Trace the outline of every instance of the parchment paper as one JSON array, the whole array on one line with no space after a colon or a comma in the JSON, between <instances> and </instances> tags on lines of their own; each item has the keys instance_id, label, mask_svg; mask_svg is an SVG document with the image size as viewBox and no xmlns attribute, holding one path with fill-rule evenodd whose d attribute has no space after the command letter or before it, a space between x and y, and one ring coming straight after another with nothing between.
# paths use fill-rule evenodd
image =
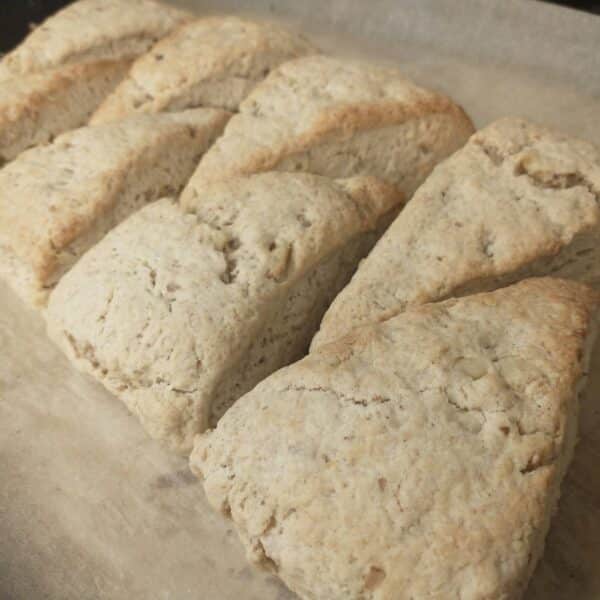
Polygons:
<instances>
[{"instance_id":1,"label":"parchment paper","mask_svg":"<svg viewBox=\"0 0 600 600\"><path fill-rule=\"evenodd\" d=\"M0 600L52 599L287 600L294 598L278 582L247 567L236 535L226 523L208 509L200 484L189 474L185 460L170 455L148 438L122 405L92 381L74 371L46 338L41 318L26 308L0 283ZM519 114L600 143L600 18L536 2L513 0L372 0L365 2L357 0L205 1L182 0L174 3L204 12L225 11L248 13L283 20L312 34L325 50L338 54L363 56L397 64L413 79L446 92L461 102L479 126L503 114ZM600 348L592 359L591 380L583 401L580 441L548 539L546 552L527 593L527 600L588 600L600 598Z\"/></svg>"}]
</instances>

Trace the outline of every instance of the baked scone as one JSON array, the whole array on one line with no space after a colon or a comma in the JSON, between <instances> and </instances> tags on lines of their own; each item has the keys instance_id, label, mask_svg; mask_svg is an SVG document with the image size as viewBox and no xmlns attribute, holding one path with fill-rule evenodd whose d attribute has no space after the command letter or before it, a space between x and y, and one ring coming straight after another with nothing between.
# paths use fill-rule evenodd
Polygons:
<instances>
[{"instance_id":1,"label":"baked scone","mask_svg":"<svg viewBox=\"0 0 600 600\"><path fill-rule=\"evenodd\" d=\"M92 248L60 282L51 295L46 315L49 334L80 369L93 375L122 400L137 415L149 433L175 451L189 453L194 435L214 423L237 398L274 370L304 355L327 305L352 274L360 258L368 252L378 232L398 210L401 199L395 189L372 178L363 177L337 181L305 174L267 173L220 183L197 190L196 203L186 215L175 201L163 199L137 212Z\"/></svg>"},{"instance_id":2,"label":"baked scone","mask_svg":"<svg viewBox=\"0 0 600 600\"><path fill-rule=\"evenodd\" d=\"M49 142L59 134L85 124L93 112L101 102L116 86L126 73L129 65L127 61L100 61L64 66L38 73L16 77L3 81L0 85L0 165L14 158L27 148Z\"/></svg>"},{"instance_id":3,"label":"baked scone","mask_svg":"<svg viewBox=\"0 0 600 600\"><path fill-rule=\"evenodd\" d=\"M183 26L154 46L150 52L137 59L126 78L98 109L91 122L97 123L117 120L133 112L150 112L177 111L200 106L206 106L235 111L246 96L272 69L285 61L318 51L301 36L275 24L256 22L232 16L201 18Z\"/></svg>"},{"instance_id":4,"label":"baked scone","mask_svg":"<svg viewBox=\"0 0 600 600\"><path fill-rule=\"evenodd\" d=\"M587 142L571 138L519 119L510 118L497 121L475 134L463 149L437 167L389 229L330 308L313 343L313 348L339 337L353 327L372 321L385 319L404 310L407 306L496 288L530 276L551 274L575 279L597 286L600 281L600 151Z\"/></svg>"},{"instance_id":5,"label":"baked scone","mask_svg":"<svg viewBox=\"0 0 600 600\"><path fill-rule=\"evenodd\" d=\"M215 430L198 437L191 458L191 468L202 477L209 502L234 522L252 562L275 573L302 598L314 600L405 600L427 598L477 600L515 600L521 596L540 555L576 439L578 396L586 370L599 297L590 288L570 280L532 279L498 291L416 307L385 322L363 327L267 378L229 409Z\"/></svg>"},{"instance_id":6,"label":"baked scone","mask_svg":"<svg viewBox=\"0 0 600 600\"><path fill-rule=\"evenodd\" d=\"M205 156L198 167L193 180L198 184L225 179L232 176L270 170L310 172L331 177L346 177L365 174L376 176L399 187L407 199L429 173L435 164L462 146L473 131L472 123L462 109L445 96L420 88L402 77L398 71L364 63L317 55L301 58L282 64L254 89L240 105L239 113L232 118L223 135Z\"/></svg>"},{"instance_id":7,"label":"baked scone","mask_svg":"<svg viewBox=\"0 0 600 600\"><path fill-rule=\"evenodd\" d=\"M191 14L152 0L78 0L56 13L34 29L19 46L0 60L0 80L53 68L62 65L86 62L131 60L148 50L154 43L191 18Z\"/></svg>"},{"instance_id":8,"label":"baked scone","mask_svg":"<svg viewBox=\"0 0 600 600\"><path fill-rule=\"evenodd\" d=\"M19 47L0 59L0 164L12 159L25 149L49 141L59 134L85 124L103 100L123 78L135 57L145 52L158 40L191 18L190 14L151 0L78 0L60 11L35 28Z\"/></svg>"},{"instance_id":9,"label":"baked scone","mask_svg":"<svg viewBox=\"0 0 600 600\"><path fill-rule=\"evenodd\" d=\"M59 136L52 144L30 149L0 170L0 273L23 299L31 305L40 306L45 303L48 292L81 255L115 225L140 207L167 194L177 194L187 182L201 155L223 129L229 113L215 109L197 109L178 113L136 116L117 123L81 128Z\"/></svg>"}]
</instances>

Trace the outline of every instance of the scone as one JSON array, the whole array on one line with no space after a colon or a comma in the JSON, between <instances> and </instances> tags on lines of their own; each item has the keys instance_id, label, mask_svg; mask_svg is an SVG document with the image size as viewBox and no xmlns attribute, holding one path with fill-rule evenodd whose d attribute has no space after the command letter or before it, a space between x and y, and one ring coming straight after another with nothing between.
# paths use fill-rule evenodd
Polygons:
<instances>
[{"instance_id":1,"label":"scone","mask_svg":"<svg viewBox=\"0 0 600 600\"><path fill-rule=\"evenodd\" d=\"M306 174L268 173L215 184L197 190L195 205L185 214L176 202L165 198L137 212L92 248L60 282L51 295L46 315L49 334L80 369L93 375L121 399L137 415L149 433L175 451L189 453L194 435L214 423L237 398L274 370L303 356L329 302L348 280L361 257L367 253L379 232L398 210L401 199L394 188L367 177L336 181Z\"/></svg>"},{"instance_id":2,"label":"scone","mask_svg":"<svg viewBox=\"0 0 600 600\"><path fill-rule=\"evenodd\" d=\"M392 225L330 308L313 343L313 348L337 338L352 328L371 321L383 320L404 310L407 306L496 288L530 276L549 274L576 279L597 286L600 281L600 151L587 142L571 138L519 119L510 118L497 121L474 135L465 147L438 167L416 193L408 206Z\"/></svg>"},{"instance_id":3,"label":"scone","mask_svg":"<svg viewBox=\"0 0 600 600\"><path fill-rule=\"evenodd\" d=\"M111 61L129 61L147 51L154 43L191 18L191 14L152 0L78 0L64 8L35 28L19 46L0 60L0 80L46 70L62 65L86 62Z\"/></svg>"},{"instance_id":4,"label":"scone","mask_svg":"<svg viewBox=\"0 0 600 600\"><path fill-rule=\"evenodd\" d=\"M175 111L202 106L206 106L235 111L246 96L272 69L284 61L308 54L316 54L316 49L303 37L275 24L255 22L231 16L200 19L185 25L157 44L134 63L127 77L99 108L91 122L97 123L117 120L135 112L152 112Z\"/></svg>"},{"instance_id":5,"label":"scone","mask_svg":"<svg viewBox=\"0 0 600 600\"><path fill-rule=\"evenodd\" d=\"M129 66L128 61L102 61L64 66L38 73L16 77L3 81L0 85L0 165L13 159L27 148L48 142L61 133L84 125L100 103L116 86L125 74Z\"/></svg>"},{"instance_id":6,"label":"scone","mask_svg":"<svg viewBox=\"0 0 600 600\"><path fill-rule=\"evenodd\" d=\"M0 60L0 164L13 159L25 149L49 141L60 134L85 124L103 100L123 78L135 57L145 52L158 40L191 18L189 14L150 0L79 0L60 11L35 28L19 46Z\"/></svg>"},{"instance_id":7,"label":"scone","mask_svg":"<svg viewBox=\"0 0 600 600\"><path fill-rule=\"evenodd\" d=\"M52 144L28 150L0 170L0 273L26 302L35 306L44 305L49 291L82 254L120 221L142 206L165 195L178 193L187 182L202 154L223 129L229 113L215 109L197 109L178 113L155 115L141 115L116 123L78 129L58 137Z\"/></svg>"},{"instance_id":8,"label":"scone","mask_svg":"<svg viewBox=\"0 0 600 600\"><path fill-rule=\"evenodd\" d=\"M239 112L229 123L224 134L204 157L193 177L197 185L238 175L270 170L307 172L333 177L346 177L365 174L375 176L397 186L407 198L426 177L435 164L462 146L473 131L472 123L462 109L445 96L420 88L402 77L398 71L369 64L316 55L290 61L277 68L241 103Z\"/></svg>"},{"instance_id":9,"label":"scone","mask_svg":"<svg viewBox=\"0 0 600 600\"><path fill-rule=\"evenodd\" d=\"M413 599L514 600L520 598L539 557L576 439L578 401L594 333L598 294L580 283L553 279L533 279L493 292L413 308L383 323L365 326L265 379L226 413L215 430L198 437L191 458L192 469L203 478L209 502L233 521L247 549L250 561L277 574L300 598L314 600L409 600Z\"/></svg>"}]
</instances>

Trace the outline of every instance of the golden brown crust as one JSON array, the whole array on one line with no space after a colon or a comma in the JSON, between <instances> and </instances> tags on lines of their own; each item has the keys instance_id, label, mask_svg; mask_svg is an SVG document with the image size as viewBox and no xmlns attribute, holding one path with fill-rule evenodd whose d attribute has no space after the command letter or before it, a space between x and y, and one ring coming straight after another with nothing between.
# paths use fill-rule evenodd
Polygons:
<instances>
[{"instance_id":1,"label":"golden brown crust","mask_svg":"<svg viewBox=\"0 0 600 600\"><path fill-rule=\"evenodd\" d=\"M410 104L401 104L391 101L353 104L327 108L315 121L310 130L303 135L298 141L297 151L305 150L316 142L327 141L331 136L343 138L352 135L358 131L388 127L402 124L412 119L418 119L427 115L436 114L444 114L454 117L463 123L464 128L475 130L472 122L463 109L445 96L432 94L426 99L416 101Z\"/></svg>"},{"instance_id":2,"label":"golden brown crust","mask_svg":"<svg viewBox=\"0 0 600 600\"><path fill-rule=\"evenodd\" d=\"M268 170L305 171L332 177L371 174L397 185L409 197L437 162L461 146L473 131L473 125L463 110L449 99L437 93L420 88L405 79L396 70L323 56L309 56L284 63L259 84L240 106L240 112L231 120L224 134L202 160L194 176L199 181L215 181L232 176Z\"/></svg>"},{"instance_id":3,"label":"golden brown crust","mask_svg":"<svg viewBox=\"0 0 600 600\"><path fill-rule=\"evenodd\" d=\"M39 288L50 288L81 254L130 213L160 196L178 192L187 181L200 156L220 132L230 114L216 109L196 109L180 113L156 115L141 115L115 123L94 127L85 127L58 137L52 144L26 151L0 171L0 246L27 270Z\"/></svg>"},{"instance_id":4,"label":"golden brown crust","mask_svg":"<svg viewBox=\"0 0 600 600\"><path fill-rule=\"evenodd\" d=\"M316 53L317 49L301 36L273 23L258 22L231 16L198 19L180 28L156 44L150 51L135 61L127 77L99 108L91 119L92 124L113 121L132 113L176 112L188 108L206 106L236 111L241 101L276 65L299 56Z\"/></svg>"},{"instance_id":5,"label":"golden brown crust","mask_svg":"<svg viewBox=\"0 0 600 600\"><path fill-rule=\"evenodd\" d=\"M190 19L191 14L152 0L79 0L58 11L32 30L23 42L0 60L0 80L55 68L62 65L105 60L131 60L143 53L159 39Z\"/></svg>"},{"instance_id":6,"label":"golden brown crust","mask_svg":"<svg viewBox=\"0 0 600 600\"><path fill-rule=\"evenodd\" d=\"M67 130L83 125L104 96L113 89L129 68L129 61L100 61L95 63L85 63L65 66L35 74L7 80L0 90L0 159L11 160L21 152L29 147L50 141L55 136Z\"/></svg>"}]
</instances>

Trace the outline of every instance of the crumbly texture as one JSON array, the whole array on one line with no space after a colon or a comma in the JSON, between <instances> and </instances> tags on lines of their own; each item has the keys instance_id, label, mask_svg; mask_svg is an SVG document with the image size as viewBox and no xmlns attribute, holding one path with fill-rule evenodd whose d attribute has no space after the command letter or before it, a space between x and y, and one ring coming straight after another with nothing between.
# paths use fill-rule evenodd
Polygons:
<instances>
[{"instance_id":1,"label":"crumbly texture","mask_svg":"<svg viewBox=\"0 0 600 600\"><path fill-rule=\"evenodd\" d=\"M136 414L150 434L177 452L190 453L194 435L216 420L236 399L277 368L303 356L329 302L350 277L360 257L367 253L375 239L374 233L398 210L401 199L395 189L369 177L338 181L304 174L267 173L213 185L196 191L194 207L186 213L173 201L166 198L139 211L103 239L64 277L51 295L46 315L49 333L79 368L95 376Z\"/></svg>"},{"instance_id":2,"label":"crumbly texture","mask_svg":"<svg viewBox=\"0 0 600 600\"><path fill-rule=\"evenodd\" d=\"M401 76L398 71L367 64L317 55L289 61L276 69L241 103L239 112L229 123L224 134L204 157L194 175L196 184L225 179L231 176L269 170L310 172L331 177L346 177L363 174L374 175L397 186L408 198L436 163L463 145L473 130L472 124L462 109L446 97L418 87Z\"/></svg>"},{"instance_id":3,"label":"crumbly texture","mask_svg":"<svg viewBox=\"0 0 600 600\"><path fill-rule=\"evenodd\" d=\"M269 377L236 403L213 430L197 437L190 466L201 477L210 503L234 522L252 562L275 573L304 600L407 600L412 599L513 600L521 597L540 554L576 437L578 398L595 329L598 294L580 283L553 279L531 279L498 291L416 307L384 323L364 327Z\"/></svg>"},{"instance_id":4,"label":"crumbly texture","mask_svg":"<svg viewBox=\"0 0 600 600\"><path fill-rule=\"evenodd\" d=\"M131 60L148 50L154 43L191 18L190 14L151 0L78 0L64 8L35 28L17 48L3 57L0 63L0 80L44 70L67 64L108 60Z\"/></svg>"},{"instance_id":5,"label":"crumbly texture","mask_svg":"<svg viewBox=\"0 0 600 600\"><path fill-rule=\"evenodd\" d=\"M65 66L39 73L17 77L4 81L0 87L0 165L13 159L27 148L49 142L59 134L83 125L105 97L114 89L126 73L130 65L129 61L103 61Z\"/></svg>"},{"instance_id":6,"label":"crumbly texture","mask_svg":"<svg viewBox=\"0 0 600 600\"><path fill-rule=\"evenodd\" d=\"M332 304L313 343L313 349L344 334L350 329L371 321L383 320L404 310L407 306L497 288L529 276L549 274L576 279L597 286L600 282L600 151L587 142L571 138L518 119L503 119L492 124L474 135L465 147L436 168L363 263L350 283Z\"/></svg>"},{"instance_id":7,"label":"crumbly texture","mask_svg":"<svg viewBox=\"0 0 600 600\"><path fill-rule=\"evenodd\" d=\"M274 67L287 60L316 52L315 47L302 37L276 24L255 22L231 16L206 18L194 21L179 29L153 47L151 51L137 60L126 78L112 95L107 98L92 118L92 123L113 121L135 112L151 113L206 106L235 111L246 96Z\"/></svg>"},{"instance_id":8,"label":"crumbly texture","mask_svg":"<svg viewBox=\"0 0 600 600\"><path fill-rule=\"evenodd\" d=\"M187 182L202 154L220 133L230 113L214 109L196 109L180 113L137 116L117 123L83 128L61 135L52 144L27 150L0 171L0 273L27 303L39 306L45 303L48 292L81 255L114 226L140 207L165 195L178 193Z\"/></svg>"}]
</instances>

